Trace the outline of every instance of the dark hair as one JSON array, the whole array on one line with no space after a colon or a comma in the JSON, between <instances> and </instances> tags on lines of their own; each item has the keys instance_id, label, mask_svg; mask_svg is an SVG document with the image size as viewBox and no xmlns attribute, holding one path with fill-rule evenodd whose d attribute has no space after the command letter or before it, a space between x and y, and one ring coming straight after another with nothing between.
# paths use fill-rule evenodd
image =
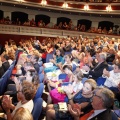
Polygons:
<instances>
[{"instance_id":1,"label":"dark hair","mask_svg":"<svg viewBox=\"0 0 120 120\"><path fill-rule=\"evenodd\" d=\"M32 82L34 85L38 85L39 83L39 77L37 71L35 69L32 69L28 70L30 73L31 78L32 76Z\"/></svg>"},{"instance_id":2,"label":"dark hair","mask_svg":"<svg viewBox=\"0 0 120 120\"><path fill-rule=\"evenodd\" d=\"M81 52L85 52L85 46L81 46Z\"/></svg>"},{"instance_id":3,"label":"dark hair","mask_svg":"<svg viewBox=\"0 0 120 120\"><path fill-rule=\"evenodd\" d=\"M4 54L3 57L4 59L8 60L9 58L7 54Z\"/></svg>"},{"instance_id":4,"label":"dark hair","mask_svg":"<svg viewBox=\"0 0 120 120\"><path fill-rule=\"evenodd\" d=\"M73 58L72 54L68 54L64 56L68 56L71 60L72 62Z\"/></svg>"},{"instance_id":5,"label":"dark hair","mask_svg":"<svg viewBox=\"0 0 120 120\"><path fill-rule=\"evenodd\" d=\"M23 80L22 87L22 92L24 95L26 100L30 100L33 99L36 93L36 89L34 85L31 83L25 80L24 82Z\"/></svg>"},{"instance_id":6,"label":"dark hair","mask_svg":"<svg viewBox=\"0 0 120 120\"><path fill-rule=\"evenodd\" d=\"M63 68L64 71L66 68L72 71L72 66L70 65L64 65Z\"/></svg>"},{"instance_id":7,"label":"dark hair","mask_svg":"<svg viewBox=\"0 0 120 120\"><path fill-rule=\"evenodd\" d=\"M115 55L113 54L108 54L106 60L106 62L113 62L115 58Z\"/></svg>"},{"instance_id":8,"label":"dark hair","mask_svg":"<svg viewBox=\"0 0 120 120\"><path fill-rule=\"evenodd\" d=\"M60 51L60 56L62 56L63 58L64 54L64 50L60 48L58 49L56 49ZM55 53L56 55L56 52Z\"/></svg>"}]
</instances>

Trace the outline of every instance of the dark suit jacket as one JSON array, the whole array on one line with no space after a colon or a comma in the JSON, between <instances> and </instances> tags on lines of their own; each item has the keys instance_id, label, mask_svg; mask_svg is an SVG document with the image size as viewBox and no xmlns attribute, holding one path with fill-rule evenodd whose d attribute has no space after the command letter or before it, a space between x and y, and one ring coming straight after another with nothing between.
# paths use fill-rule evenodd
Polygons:
<instances>
[{"instance_id":1,"label":"dark suit jacket","mask_svg":"<svg viewBox=\"0 0 120 120\"><path fill-rule=\"evenodd\" d=\"M4 72L6 72L10 66L9 62L7 61L3 63L2 62L2 66L4 70Z\"/></svg>"},{"instance_id":2,"label":"dark suit jacket","mask_svg":"<svg viewBox=\"0 0 120 120\"><path fill-rule=\"evenodd\" d=\"M92 118L89 120L113 120L112 113L112 111L108 109L106 110ZM115 116L114 120L117 120L117 117Z\"/></svg>"},{"instance_id":3,"label":"dark suit jacket","mask_svg":"<svg viewBox=\"0 0 120 120\"><path fill-rule=\"evenodd\" d=\"M71 50L71 45L67 45L69 46L66 46L63 48L64 52L70 52Z\"/></svg>"},{"instance_id":4,"label":"dark suit jacket","mask_svg":"<svg viewBox=\"0 0 120 120\"><path fill-rule=\"evenodd\" d=\"M96 68L96 65L93 69L89 71L89 75L91 75L94 80L95 78L95 80L100 77L102 76L104 68L108 69L108 64L106 62L102 62L102 63L97 66ZM91 71L93 70L94 68L94 71Z\"/></svg>"},{"instance_id":5,"label":"dark suit jacket","mask_svg":"<svg viewBox=\"0 0 120 120\"><path fill-rule=\"evenodd\" d=\"M5 72L4 71L3 67L1 65L0 70L0 79L2 77Z\"/></svg>"}]
</instances>

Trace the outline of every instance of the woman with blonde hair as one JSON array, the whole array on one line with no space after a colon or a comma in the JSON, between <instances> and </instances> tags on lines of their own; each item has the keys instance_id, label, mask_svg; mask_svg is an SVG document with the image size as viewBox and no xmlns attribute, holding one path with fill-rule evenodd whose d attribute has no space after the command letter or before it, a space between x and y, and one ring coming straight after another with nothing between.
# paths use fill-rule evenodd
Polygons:
<instances>
[{"instance_id":1,"label":"woman with blonde hair","mask_svg":"<svg viewBox=\"0 0 120 120\"><path fill-rule=\"evenodd\" d=\"M72 96L70 93L69 95L67 94L69 100L69 104L73 106L76 105L73 103L77 103L77 106L81 108L82 109L84 109L90 104L91 100L92 96L93 98L93 92L94 90L97 86L96 81L92 79L89 79L85 81L83 85L83 89L78 92L75 96ZM67 114L67 112L63 115L59 115L61 114L59 110L59 105L57 104L51 104L47 106L46 119L46 120L61 119L63 118L61 117L65 117L69 116ZM67 117L66 119L68 119Z\"/></svg>"},{"instance_id":2,"label":"woman with blonde hair","mask_svg":"<svg viewBox=\"0 0 120 120\"><path fill-rule=\"evenodd\" d=\"M22 108L17 109L15 115L14 115L12 120L33 120L33 117L29 110L25 108L21 107Z\"/></svg>"}]
</instances>

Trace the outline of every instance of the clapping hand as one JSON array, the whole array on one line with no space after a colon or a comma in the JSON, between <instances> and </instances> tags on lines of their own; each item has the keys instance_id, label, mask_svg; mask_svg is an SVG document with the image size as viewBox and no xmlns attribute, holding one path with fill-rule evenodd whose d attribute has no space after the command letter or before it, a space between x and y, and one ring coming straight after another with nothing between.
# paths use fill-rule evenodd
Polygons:
<instances>
[{"instance_id":1,"label":"clapping hand","mask_svg":"<svg viewBox=\"0 0 120 120\"><path fill-rule=\"evenodd\" d=\"M10 96L6 95L3 96L2 104L3 108L6 112L10 110L10 105L11 107L12 102L10 98Z\"/></svg>"},{"instance_id":2,"label":"clapping hand","mask_svg":"<svg viewBox=\"0 0 120 120\"><path fill-rule=\"evenodd\" d=\"M83 112L81 112L81 107L79 105L79 108L78 105L73 105L74 106L69 105L68 106L68 110L72 116L73 116L75 120L79 120L81 118L79 118L82 113L83 115ZM74 107L76 106L77 106L78 107Z\"/></svg>"}]
</instances>

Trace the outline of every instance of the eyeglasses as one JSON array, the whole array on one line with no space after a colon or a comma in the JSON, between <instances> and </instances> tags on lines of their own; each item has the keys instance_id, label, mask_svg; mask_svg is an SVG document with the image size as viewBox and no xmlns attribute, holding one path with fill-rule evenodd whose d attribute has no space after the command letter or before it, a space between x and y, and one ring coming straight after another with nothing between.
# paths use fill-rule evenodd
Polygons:
<instances>
[{"instance_id":1,"label":"eyeglasses","mask_svg":"<svg viewBox=\"0 0 120 120\"><path fill-rule=\"evenodd\" d=\"M101 98L103 98L101 96L97 95L95 91L93 92L93 96L95 96Z\"/></svg>"},{"instance_id":2,"label":"eyeglasses","mask_svg":"<svg viewBox=\"0 0 120 120\"><path fill-rule=\"evenodd\" d=\"M101 98L103 97L96 95L94 92L93 96L95 96Z\"/></svg>"}]
</instances>

